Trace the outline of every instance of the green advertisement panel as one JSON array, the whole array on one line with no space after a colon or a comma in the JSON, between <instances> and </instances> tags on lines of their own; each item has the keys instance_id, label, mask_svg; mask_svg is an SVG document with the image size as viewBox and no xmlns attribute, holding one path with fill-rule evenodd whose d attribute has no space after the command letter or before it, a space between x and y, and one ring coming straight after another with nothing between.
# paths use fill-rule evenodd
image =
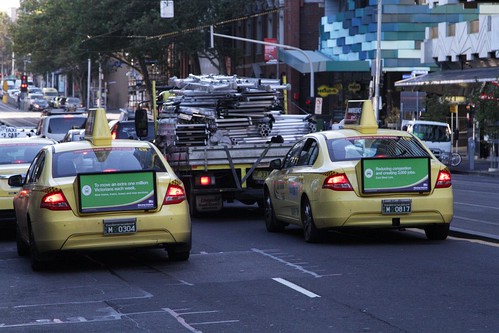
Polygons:
<instances>
[{"instance_id":1,"label":"green advertisement panel","mask_svg":"<svg viewBox=\"0 0 499 333\"><path fill-rule=\"evenodd\" d=\"M156 185L155 173L151 171L143 172L120 172L110 173L78 174L79 196L80 200L79 210L83 213L119 211L142 210L157 209L156 190L155 183Z\"/></svg>"},{"instance_id":2,"label":"green advertisement panel","mask_svg":"<svg viewBox=\"0 0 499 333\"><path fill-rule=\"evenodd\" d=\"M367 158L361 160L362 176L362 187L363 193L409 192L430 192L430 160L426 157L420 158Z\"/></svg>"}]
</instances>

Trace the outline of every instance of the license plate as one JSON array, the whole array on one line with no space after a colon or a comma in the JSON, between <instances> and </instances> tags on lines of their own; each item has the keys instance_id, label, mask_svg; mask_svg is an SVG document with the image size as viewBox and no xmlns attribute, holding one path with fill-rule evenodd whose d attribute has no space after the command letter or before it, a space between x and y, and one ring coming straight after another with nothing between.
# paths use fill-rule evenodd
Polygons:
<instances>
[{"instance_id":1,"label":"license plate","mask_svg":"<svg viewBox=\"0 0 499 333\"><path fill-rule=\"evenodd\" d=\"M125 234L130 234L136 232L136 219L125 219L103 220L104 231L103 229L104 235Z\"/></svg>"},{"instance_id":2,"label":"license plate","mask_svg":"<svg viewBox=\"0 0 499 333\"><path fill-rule=\"evenodd\" d=\"M401 199L397 200L382 200L382 214L407 214L411 213L411 206L412 202L411 199Z\"/></svg>"}]
</instances>

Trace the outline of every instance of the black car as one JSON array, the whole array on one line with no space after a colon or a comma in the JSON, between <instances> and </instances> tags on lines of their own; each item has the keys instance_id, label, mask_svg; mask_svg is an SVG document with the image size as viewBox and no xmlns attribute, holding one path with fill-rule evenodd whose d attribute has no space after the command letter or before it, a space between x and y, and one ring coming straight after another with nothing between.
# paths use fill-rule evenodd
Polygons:
<instances>
[{"instance_id":1,"label":"black car","mask_svg":"<svg viewBox=\"0 0 499 333\"><path fill-rule=\"evenodd\" d=\"M132 139L146 141L152 141L155 139L154 128L154 121L148 121L148 133L147 137L138 138L136 134L135 127L135 120L124 120L122 121L118 121L110 125L110 128L113 139Z\"/></svg>"}]
</instances>

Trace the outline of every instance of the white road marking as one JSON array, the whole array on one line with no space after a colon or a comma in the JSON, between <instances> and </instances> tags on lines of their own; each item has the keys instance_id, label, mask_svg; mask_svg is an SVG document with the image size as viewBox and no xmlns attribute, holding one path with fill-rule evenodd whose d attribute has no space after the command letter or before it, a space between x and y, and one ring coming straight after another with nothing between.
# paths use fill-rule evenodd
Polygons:
<instances>
[{"instance_id":1,"label":"white road marking","mask_svg":"<svg viewBox=\"0 0 499 333\"><path fill-rule=\"evenodd\" d=\"M293 283L281 278L273 278L273 280L286 286L307 296L311 298L315 298L322 297L318 295Z\"/></svg>"},{"instance_id":2,"label":"white road marking","mask_svg":"<svg viewBox=\"0 0 499 333\"><path fill-rule=\"evenodd\" d=\"M313 276L318 278L323 276L312 271L306 269L300 265L286 261L281 258L265 252L262 250L258 250L260 249L253 248L252 251L263 255L285 264L285 265L290 266L304 273L309 274Z\"/></svg>"}]
</instances>

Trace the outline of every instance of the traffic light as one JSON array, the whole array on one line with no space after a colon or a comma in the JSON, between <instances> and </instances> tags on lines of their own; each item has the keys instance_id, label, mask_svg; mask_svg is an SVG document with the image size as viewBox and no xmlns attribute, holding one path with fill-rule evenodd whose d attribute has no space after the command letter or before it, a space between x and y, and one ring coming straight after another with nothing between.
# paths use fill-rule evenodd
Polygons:
<instances>
[{"instance_id":1,"label":"traffic light","mask_svg":"<svg viewBox=\"0 0 499 333\"><path fill-rule=\"evenodd\" d=\"M28 86L27 77L26 75L22 75L21 78L21 82L20 91L23 92L27 92L28 90Z\"/></svg>"}]
</instances>

